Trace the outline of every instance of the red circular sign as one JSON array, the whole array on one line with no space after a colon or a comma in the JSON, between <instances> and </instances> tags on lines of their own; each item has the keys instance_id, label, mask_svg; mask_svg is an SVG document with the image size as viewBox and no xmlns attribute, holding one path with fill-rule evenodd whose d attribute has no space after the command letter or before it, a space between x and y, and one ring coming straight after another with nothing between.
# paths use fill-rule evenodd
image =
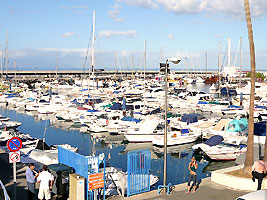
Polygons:
<instances>
[{"instance_id":1,"label":"red circular sign","mask_svg":"<svg viewBox=\"0 0 267 200\"><path fill-rule=\"evenodd\" d=\"M8 140L7 145L7 147L10 151L15 152L19 150L22 146L22 142L20 138L16 137L12 137L12 138Z\"/></svg>"},{"instance_id":2,"label":"red circular sign","mask_svg":"<svg viewBox=\"0 0 267 200\"><path fill-rule=\"evenodd\" d=\"M13 162L18 162L20 158L20 154L15 152L11 154L13 155L10 156L10 160Z\"/></svg>"}]
</instances>

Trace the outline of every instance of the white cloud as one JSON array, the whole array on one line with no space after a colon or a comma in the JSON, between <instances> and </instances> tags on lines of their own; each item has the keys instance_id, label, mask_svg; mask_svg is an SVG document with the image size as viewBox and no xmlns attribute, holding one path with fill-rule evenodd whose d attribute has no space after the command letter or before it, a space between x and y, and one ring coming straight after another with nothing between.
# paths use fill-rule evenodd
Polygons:
<instances>
[{"instance_id":1,"label":"white cloud","mask_svg":"<svg viewBox=\"0 0 267 200\"><path fill-rule=\"evenodd\" d=\"M76 5L74 6L69 7L72 9L79 9L88 10L88 6L86 5Z\"/></svg>"},{"instance_id":2,"label":"white cloud","mask_svg":"<svg viewBox=\"0 0 267 200\"><path fill-rule=\"evenodd\" d=\"M168 11L173 12L177 14L193 14L198 13L205 4L206 0L158 0L159 5L160 4L168 10Z\"/></svg>"},{"instance_id":3,"label":"white cloud","mask_svg":"<svg viewBox=\"0 0 267 200\"><path fill-rule=\"evenodd\" d=\"M70 10L71 10L73 14L80 15L81 15L85 14L88 9L88 6L86 5L76 5L68 6L64 5L60 7L63 9Z\"/></svg>"},{"instance_id":4,"label":"white cloud","mask_svg":"<svg viewBox=\"0 0 267 200\"><path fill-rule=\"evenodd\" d=\"M61 36L64 37L69 37L75 35L75 32L66 32Z\"/></svg>"},{"instance_id":5,"label":"white cloud","mask_svg":"<svg viewBox=\"0 0 267 200\"><path fill-rule=\"evenodd\" d=\"M80 57L84 57L86 55L87 51L87 49L85 48L41 48L37 49L38 51L45 52L52 52L57 53L57 52L61 54L59 55L63 57L69 54L77 53L80 54ZM89 52L91 52L91 49L89 49Z\"/></svg>"},{"instance_id":6,"label":"white cloud","mask_svg":"<svg viewBox=\"0 0 267 200\"><path fill-rule=\"evenodd\" d=\"M84 61L87 50L86 48L40 48L38 49L10 49L9 54L9 60L11 64L15 59L16 61L18 70L32 69L34 67L38 67L38 69L49 70L54 70L58 59L58 63L60 70L77 69L81 69L80 64L82 58ZM107 70L119 70L118 61L119 61L122 70L131 70L131 65L132 59L134 56L134 70L142 70L142 65L143 61L139 51L117 51L115 55L113 51L108 51L102 50L100 51L96 51L96 66L100 68L106 67ZM191 56L193 65L196 68L196 58L199 57L199 66L203 69L205 65L205 51L197 52L185 52L181 51L173 52L164 52L164 57L160 60L162 53L158 51L149 51L147 55L147 69L158 69L159 63L171 57L179 57L182 59L181 63L177 65L172 65L176 69L185 69L186 64L185 57L187 57L187 64L189 69L191 65ZM256 56L258 69L262 70L266 69L267 55L265 50L258 50ZM209 60L208 65L208 69L214 69L214 66L217 66L217 52L209 51L208 56ZM249 69L249 52L244 51L244 61L243 63L244 69ZM92 49L89 49L89 56ZM118 59L114 59L114 56L118 57ZM12 70L12 65L10 65L10 69ZM89 62L90 58L87 62Z\"/></svg>"},{"instance_id":7,"label":"white cloud","mask_svg":"<svg viewBox=\"0 0 267 200\"><path fill-rule=\"evenodd\" d=\"M123 18L119 17L121 7L119 3L118 2L114 2L116 3L112 6L112 11L111 9L108 13L108 17L112 19L117 22L123 22L124 20Z\"/></svg>"},{"instance_id":8,"label":"white cloud","mask_svg":"<svg viewBox=\"0 0 267 200\"><path fill-rule=\"evenodd\" d=\"M81 11L74 11L71 13L78 15L82 15L86 13L87 12Z\"/></svg>"},{"instance_id":9,"label":"white cloud","mask_svg":"<svg viewBox=\"0 0 267 200\"><path fill-rule=\"evenodd\" d=\"M244 8L244 4L243 0L157 0L157 3L161 5L169 11L174 13L177 14L196 14L202 12L216 14L221 13L221 14L234 16L239 18L245 16ZM266 14L267 14L267 7L266 0L252 0L254 1L250 1L251 10L251 14L254 16L260 16Z\"/></svg>"},{"instance_id":10,"label":"white cloud","mask_svg":"<svg viewBox=\"0 0 267 200\"><path fill-rule=\"evenodd\" d=\"M119 10L115 9L116 10L110 10L108 13L108 17L109 17L115 21L118 22L122 22L125 20L123 18L119 17Z\"/></svg>"},{"instance_id":11,"label":"white cloud","mask_svg":"<svg viewBox=\"0 0 267 200\"><path fill-rule=\"evenodd\" d=\"M117 36L132 37L136 37L136 32L135 30L123 31L114 31L109 30L105 31L100 31L99 36L101 37L105 37L109 38L110 37Z\"/></svg>"},{"instance_id":12,"label":"white cloud","mask_svg":"<svg viewBox=\"0 0 267 200\"><path fill-rule=\"evenodd\" d=\"M157 8L158 6L156 2L156 0L117 0L117 2L122 3L123 3L133 6L146 8L153 9Z\"/></svg>"},{"instance_id":13,"label":"white cloud","mask_svg":"<svg viewBox=\"0 0 267 200\"><path fill-rule=\"evenodd\" d=\"M166 9L167 11L172 12L176 14L196 14L201 13L216 14L222 14L228 16L239 18L245 18L244 4L243 0L117 0L115 5L123 4L127 4L127 5L145 8L152 9L156 9L162 7ZM252 16L261 16L267 14L267 5L266 0L254 0L250 2L250 7Z\"/></svg>"},{"instance_id":14,"label":"white cloud","mask_svg":"<svg viewBox=\"0 0 267 200\"><path fill-rule=\"evenodd\" d=\"M170 34L169 33L168 38L169 40L173 40L174 39L174 35Z\"/></svg>"}]
</instances>

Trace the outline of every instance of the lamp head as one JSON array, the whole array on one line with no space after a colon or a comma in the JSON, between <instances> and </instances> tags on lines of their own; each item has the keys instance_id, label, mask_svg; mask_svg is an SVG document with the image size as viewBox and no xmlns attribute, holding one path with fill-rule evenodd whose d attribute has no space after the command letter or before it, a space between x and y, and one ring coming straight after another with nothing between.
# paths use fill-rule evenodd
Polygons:
<instances>
[{"instance_id":1,"label":"lamp head","mask_svg":"<svg viewBox=\"0 0 267 200\"><path fill-rule=\"evenodd\" d=\"M180 58L172 57L173 58L169 58L168 61L170 61L175 64L177 64L182 60Z\"/></svg>"}]
</instances>

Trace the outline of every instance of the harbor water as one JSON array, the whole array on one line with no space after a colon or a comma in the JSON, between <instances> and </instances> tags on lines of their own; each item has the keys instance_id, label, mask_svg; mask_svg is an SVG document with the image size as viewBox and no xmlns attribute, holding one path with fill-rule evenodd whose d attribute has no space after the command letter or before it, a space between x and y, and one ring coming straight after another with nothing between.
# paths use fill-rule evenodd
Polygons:
<instances>
[{"instance_id":1,"label":"harbor water","mask_svg":"<svg viewBox=\"0 0 267 200\"><path fill-rule=\"evenodd\" d=\"M163 183L163 148L152 146L152 143L124 143L121 138L116 139L115 136L108 137L103 140L93 138L90 133L83 133L79 131L79 128L71 126L66 122L60 122L56 120L53 121L54 115L41 115L37 113L28 113L11 110L1 107L0 114L10 118L12 120L18 121L23 124L17 129L23 133L27 133L33 137L43 139L45 138L45 142L49 145L70 144L71 146L80 148L78 153L86 156L90 155L104 153L109 165L127 171L127 152L140 149L149 149L152 154L151 173L160 177L159 181L156 186ZM191 147L195 144L194 143L169 147L168 146L167 165L167 182L173 184L178 184L187 182L189 173L188 166L192 156L193 152ZM197 179L199 180L210 176L210 169L214 165L216 170L221 166L225 166L225 163L216 162L212 163L202 159L197 170ZM207 92L209 85L202 84L195 88L197 86L192 86L186 89L198 89Z\"/></svg>"},{"instance_id":2,"label":"harbor water","mask_svg":"<svg viewBox=\"0 0 267 200\"><path fill-rule=\"evenodd\" d=\"M113 144L108 141L103 141L92 138L90 134L79 132L79 129L71 128L58 128L53 125L51 125L49 120L42 120L24 113L19 113L15 111L2 108L0 114L8 117L12 120L14 120L24 123L17 129L21 132L30 134L33 137L43 139L45 134L45 141L48 145L69 144L74 147L79 147L79 153L83 155L88 155L104 153L110 166L117 167L127 172L127 152L130 151L140 149L150 149L152 153L151 173L160 177L160 179L156 186L163 183L163 148L153 147L151 143L146 143L136 144L132 143L124 144ZM188 164L190 161L193 153L191 149L192 144L181 145L172 147L168 147L167 164L167 169L168 183L177 184L187 182L188 174ZM198 172L198 179L201 179L210 176L210 172L203 172L203 169L207 166L208 162L199 163Z\"/></svg>"}]
</instances>

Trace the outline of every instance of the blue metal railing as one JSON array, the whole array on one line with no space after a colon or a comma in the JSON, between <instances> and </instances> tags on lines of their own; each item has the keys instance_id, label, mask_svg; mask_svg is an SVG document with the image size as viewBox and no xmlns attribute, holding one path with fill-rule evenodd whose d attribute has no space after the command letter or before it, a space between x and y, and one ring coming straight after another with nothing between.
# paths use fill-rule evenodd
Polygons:
<instances>
[{"instance_id":1,"label":"blue metal railing","mask_svg":"<svg viewBox=\"0 0 267 200\"><path fill-rule=\"evenodd\" d=\"M58 159L60 163L64 164L73 168L74 168L75 172L76 173L82 176L86 179L86 185L85 187L86 191L86 195L85 193L86 200L94 200L101 199L105 200L105 158L102 154L102 159L100 160L101 159L97 156L93 157L86 156L88 157L73 152L61 147L58 147ZM89 183L88 181L89 175L94 174L99 172L99 167L100 163L103 163L103 170L104 176L103 174L104 182L104 188L102 189L97 189L89 191Z\"/></svg>"}]
</instances>

